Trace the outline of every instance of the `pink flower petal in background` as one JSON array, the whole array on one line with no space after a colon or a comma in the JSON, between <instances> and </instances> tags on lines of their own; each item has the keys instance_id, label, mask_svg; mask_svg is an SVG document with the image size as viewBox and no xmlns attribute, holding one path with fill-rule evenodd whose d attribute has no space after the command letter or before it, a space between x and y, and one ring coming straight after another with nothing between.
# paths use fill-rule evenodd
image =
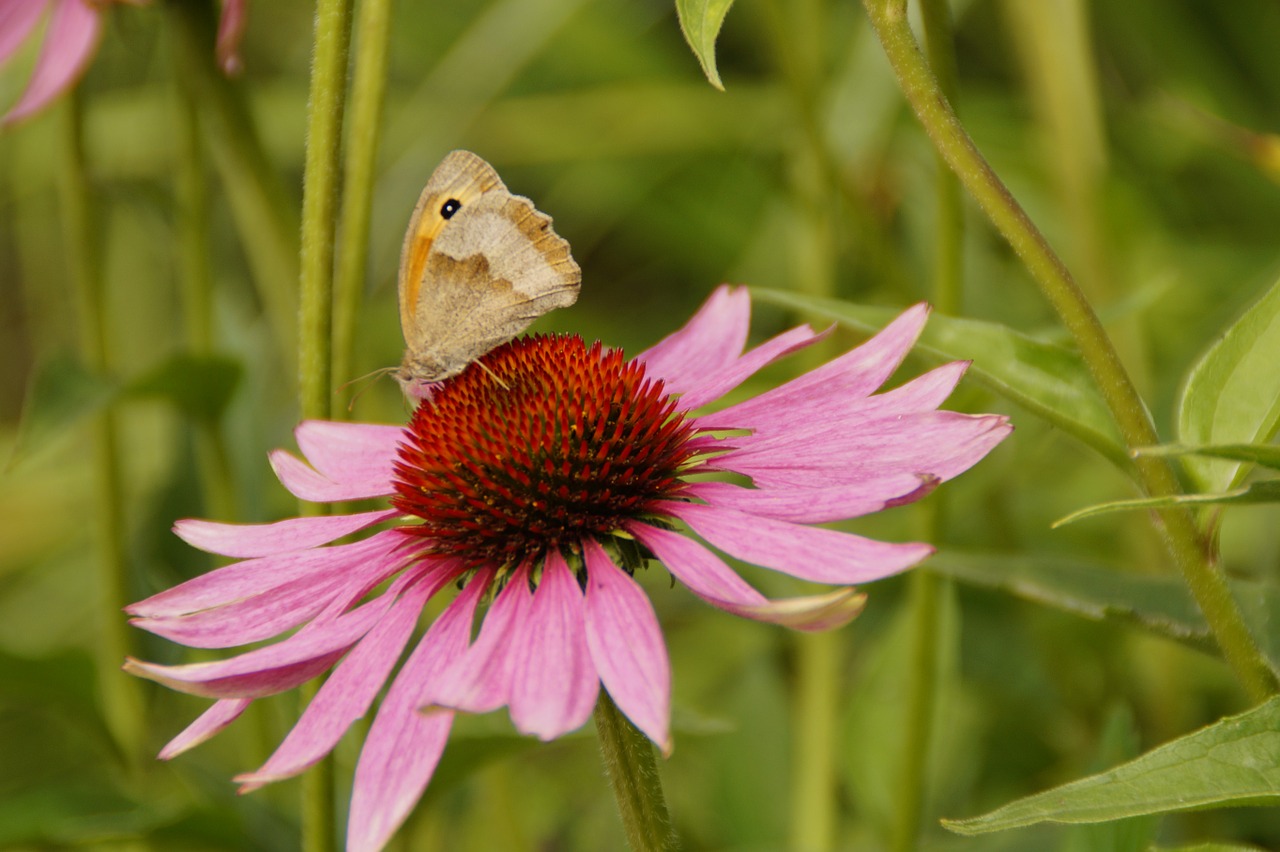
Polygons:
<instances>
[{"instance_id":1,"label":"pink flower petal in background","mask_svg":"<svg viewBox=\"0 0 1280 852\"><path fill-rule=\"evenodd\" d=\"M0 120L0 125L12 124L38 111L73 85L84 71L95 52L102 30L101 11L85 0L52 0L52 10L43 45L32 75L22 96ZM18 24L26 24L25 17ZM34 5L40 5L34 0L29 0Z\"/></svg>"}]
</instances>

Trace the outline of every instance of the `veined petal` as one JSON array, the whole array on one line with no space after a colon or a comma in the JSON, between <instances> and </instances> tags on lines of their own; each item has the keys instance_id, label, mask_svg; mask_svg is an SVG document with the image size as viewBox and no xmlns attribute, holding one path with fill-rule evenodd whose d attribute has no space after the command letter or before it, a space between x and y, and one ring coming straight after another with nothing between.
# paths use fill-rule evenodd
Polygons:
<instances>
[{"instance_id":1,"label":"veined petal","mask_svg":"<svg viewBox=\"0 0 1280 852\"><path fill-rule=\"evenodd\" d=\"M329 676L280 746L258 770L234 778L241 784L240 793L249 792L265 784L295 775L311 766L330 752L352 723L366 713L407 643L428 600L460 573L456 570L439 571L407 588L377 625L365 635Z\"/></svg>"},{"instance_id":2,"label":"veined petal","mask_svg":"<svg viewBox=\"0 0 1280 852\"><path fill-rule=\"evenodd\" d=\"M333 502L363 499L391 495L394 490L390 477L359 482L336 482L312 468L301 460L284 450L274 450L269 455L269 461L278 479L297 498L314 502Z\"/></svg>"},{"instance_id":3,"label":"veined petal","mask_svg":"<svg viewBox=\"0 0 1280 852\"><path fill-rule=\"evenodd\" d=\"M331 667L346 652L345 646L318 656L223 679L215 679L205 682L192 682L189 678L198 677L203 673L180 671L181 666L168 667L127 658L122 669L128 673L154 681L177 691L212 698L257 698L289 690L319 675ZM217 665L212 663L196 665Z\"/></svg>"},{"instance_id":4,"label":"veined petal","mask_svg":"<svg viewBox=\"0 0 1280 852\"><path fill-rule=\"evenodd\" d=\"M325 577L341 572L363 573L396 556L396 551L406 545L407 537L397 530L385 530L359 542L246 560L203 574L127 607L125 611L131 615L145 617L178 616L219 606L265 593L303 577Z\"/></svg>"},{"instance_id":5,"label":"veined petal","mask_svg":"<svg viewBox=\"0 0 1280 852\"><path fill-rule=\"evenodd\" d=\"M488 577L476 576L434 622L405 663L383 699L360 754L355 773L347 835L347 852L379 852L406 818L424 791L444 750L454 713L442 710L421 714L425 687L466 649L478 600L488 586Z\"/></svg>"},{"instance_id":6,"label":"veined petal","mask_svg":"<svg viewBox=\"0 0 1280 852\"><path fill-rule=\"evenodd\" d=\"M947 410L866 422L839 433L799 436L780 435L765 439L754 435L735 438L738 448L714 459L719 468L747 475L760 487L824 487L881 478L898 473L928 474L946 482L978 462L1007 436L1012 428L1006 417L995 415L967 415Z\"/></svg>"},{"instance_id":7,"label":"veined petal","mask_svg":"<svg viewBox=\"0 0 1280 852\"><path fill-rule=\"evenodd\" d=\"M727 368L741 355L747 340L750 316L750 297L746 289L720 285L685 326L638 355L635 359L644 363L648 375L662 378L670 393L684 393L704 381L707 375Z\"/></svg>"},{"instance_id":8,"label":"veined petal","mask_svg":"<svg viewBox=\"0 0 1280 852\"><path fill-rule=\"evenodd\" d=\"M473 713L489 712L509 703L514 668L523 645L523 631L528 625L528 614L532 606L532 595L529 589L530 566L526 561L516 570L496 597L485 616L475 642L424 689L425 706L435 706Z\"/></svg>"},{"instance_id":9,"label":"veined petal","mask_svg":"<svg viewBox=\"0 0 1280 852\"><path fill-rule=\"evenodd\" d=\"M302 422L295 430L295 438L301 451L309 463L328 479L344 484L363 484L367 487L375 487L391 478L399 444L404 437L404 429L397 426L313 420Z\"/></svg>"},{"instance_id":10,"label":"veined petal","mask_svg":"<svg viewBox=\"0 0 1280 852\"><path fill-rule=\"evenodd\" d=\"M679 397L677 406L680 411L691 411L719 398L740 384L756 372L781 357L813 344L828 335L827 331L816 333L806 325L790 329L747 352L730 365L712 373Z\"/></svg>"},{"instance_id":11,"label":"veined petal","mask_svg":"<svg viewBox=\"0 0 1280 852\"><path fill-rule=\"evenodd\" d=\"M238 699L222 699L216 702L180 733L167 743L157 756L163 760L169 760L206 741L236 720L252 702L252 699Z\"/></svg>"},{"instance_id":12,"label":"veined petal","mask_svg":"<svg viewBox=\"0 0 1280 852\"><path fill-rule=\"evenodd\" d=\"M0 0L0 63L5 62L34 31L37 24L49 5L42 0Z\"/></svg>"},{"instance_id":13,"label":"veined petal","mask_svg":"<svg viewBox=\"0 0 1280 852\"><path fill-rule=\"evenodd\" d=\"M0 121L0 124L10 124L34 113L73 85L83 73L94 53L102 31L101 12L84 0L59 0L53 4L53 9L43 45L27 87L19 100Z\"/></svg>"},{"instance_id":14,"label":"veined petal","mask_svg":"<svg viewBox=\"0 0 1280 852\"><path fill-rule=\"evenodd\" d=\"M547 553L541 578L535 592L517 653L522 657L515 664L510 695L510 714L518 731L549 741L584 724L590 716L598 695L600 679L592 663L586 639L582 591L559 551L552 550Z\"/></svg>"},{"instance_id":15,"label":"veined petal","mask_svg":"<svg viewBox=\"0 0 1280 852\"><path fill-rule=\"evenodd\" d=\"M703 538L718 548L739 559L810 581L846 585L881 579L911 567L933 553L935 548L927 544L883 542L849 533L787 522L751 515L731 509L691 503L665 502L660 507L684 521Z\"/></svg>"},{"instance_id":16,"label":"veined petal","mask_svg":"<svg viewBox=\"0 0 1280 852\"><path fill-rule=\"evenodd\" d=\"M699 596L710 601L726 601L745 606L755 606L767 603L767 599L747 583L722 560L699 543L682 534L637 522L627 524L626 529L654 554L672 574Z\"/></svg>"},{"instance_id":17,"label":"veined petal","mask_svg":"<svg viewBox=\"0 0 1280 852\"><path fill-rule=\"evenodd\" d=\"M732 483L711 481L691 483L683 493L703 500L711 506L731 508L757 516L799 523L819 523L858 517L915 501L930 493L939 483L938 478L926 475L897 474L880 479L822 488L747 488Z\"/></svg>"},{"instance_id":18,"label":"veined petal","mask_svg":"<svg viewBox=\"0 0 1280 852\"><path fill-rule=\"evenodd\" d=\"M673 747L670 732L670 666L661 631L651 603L637 583L616 567L605 551L594 539L588 538L583 544L588 579L585 600L586 639L596 669L609 695L624 715L667 756Z\"/></svg>"},{"instance_id":19,"label":"veined petal","mask_svg":"<svg viewBox=\"0 0 1280 852\"><path fill-rule=\"evenodd\" d=\"M398 515L394 508L347 515L298 517L267 524L229 524L196 519L179 520L174 525L173 531L187 543L207 552L238 558L262 557L320 546Z\"/></svg>"}]
</instances>

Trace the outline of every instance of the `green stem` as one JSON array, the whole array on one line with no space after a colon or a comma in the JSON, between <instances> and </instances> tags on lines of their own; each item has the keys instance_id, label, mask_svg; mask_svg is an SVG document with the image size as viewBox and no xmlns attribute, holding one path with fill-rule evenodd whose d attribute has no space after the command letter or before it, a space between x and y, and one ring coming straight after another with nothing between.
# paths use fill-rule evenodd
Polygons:
<instances>
[{"instance_id":1,"label":"green stem","mask_svg":"<svg viewBox=\"0 0 1280 852\"><path fill-rule=\"evenodd\" d=\"M391 0L362 0L356 22L356 47L345 163L334 298L333 374L340 383L352 379L356 327L368 270L369 227L378 148L383 119L391 12Z\"/></svg>"},{"instance_id":2,"label":"green stem","mask_svg":"<svg viewBox=\"0 0 1280 852\"><path fill-rule=\"evenodd\" d=\"M937 219L935 253L933 307L943 314L958 314L961 309L963 226L963 207L960 182L946 166L946 162L938 155L939 170L936 186ZM937 78L940 89L949 102L955 104L958 92L956 62L954 52L952 20L948 0L921 0L922 20L929 66Z\"/></svg>"},{"instance_id":3,"label":"green stem","mask_svg":"<svg viewBox=\"0 0 1280 852\"><path fill-rule=\"evenodd\" d=\"M679 848L671 827L652 743L623 716L606 692L602 689L594 712L594 716L603 762L613 790L631 852L662 852Z\"/></svg>"},{"instance_id":4,"label":"green stem","mask_svg":"<svg viewBox=\"0 0 1280 852\"><path fill-rule=\"evenodd\" d=\"M165 6L175 38L174 51L192 100L200 106L205 136L228 198L235 223L279 353L286 365L291 365L296 355L295 330L298 303L292 285L298 278L297 214L271 160L267 157L240 90L223 76L214 62L214 24L208 4L172 0Z\"/></svg>"},{"instance_id":5,"label":"green stem","mask_svg":"<svg viewBox=\"0 0 1280 852\"><path fill-rule=\"evenodd\" d=\"M339 183L340 144L345 100L352 0L321 0L317 7L308 111L308 126L303 181L298 348L300 414L306 419L328 419L332 398L332 346L333 250ZM306 775L303 786L303 849L307 852L331 852L336 849L333 757L329 755ZM328 506L303 502L302 515L322 514ZM310 702L319 686L314 682L300 691L300 700Z\"/></svg>"},{"instance_id":6,"label":"green stem","mask_svg":"<svg viewBox=\"0 0 1280 852\"><path fill-rule=\"evenodd\" d=\"M862 0L906 98L936 148L1020 258L1076 342L1129 448L1159 443L1154 425L1104 329L1064 264L981 155L948 104L917 45L907 19L904 0ZM1169 552L1200 607L1225 658L1246 691L1257 701L1278 690L1277 680L1244 623L1214 557L1211 543L1204 538L1187 509L1175 508L1159 511L1156 522ZM1179 483L1167 459L1145 456L1136 459L1132 472L1143 491L1152 497L1180 494Z\"/></svg>"},{"instance_id":7,"label":"green stem","mask_svg":"<svg viewBox=\"0 0 1280 852\"><path fill-rule=\"evenodd\" d=\"M102 641L96 644L98 676L106 720L128 764L135 764L142 756L143 732L147 729L138 682L119 673L124 657L135 655L133 633L120 612L130 601L124 506L125 501L116 412L108 408L94 419L92 430L98 556L101 581ZM77 89L67 98L61 188L75 309L84 364L92 373L105 378L111 374L111 364L101 240L107 229L93 195L84 151L83 102Z\"/></svg>"},{"instance_id":8,"label":"green stem","mask_svg":"<svg viewBox=\"0 0 1280 852\"><path fill-rule=\"evenodd\" d=\"M795 756L792 762L789 841L789 848L809 852L833 849L837 830L837 806L835 792L838 786L836 762L839 751L837 731L840 662L844 645L838 632L827 632L795 634L796 657L795 704L793 723Z\"/></svg>"}]
</instances>

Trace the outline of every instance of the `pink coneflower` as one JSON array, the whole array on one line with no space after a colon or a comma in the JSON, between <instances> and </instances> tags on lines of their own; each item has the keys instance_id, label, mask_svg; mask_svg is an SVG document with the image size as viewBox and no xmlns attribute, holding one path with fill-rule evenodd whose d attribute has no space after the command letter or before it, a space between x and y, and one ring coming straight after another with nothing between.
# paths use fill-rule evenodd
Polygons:
<instances>
[{"instance_id":1,"label":"pink coneflower","mask_svg":"<svg viewBox=\"0 0 1280 852\"><path fill-rule=\"evenodd\" d=\"M144 5L150 0L0 0L0 63L6 62L36 29L42 18L48 15L48 22L43 43L31 77L21 97L0 119L0 126L16 122L37 112L70 89L81 77L95 53L102 33L104 16L110 4ZM239 70L239 60L236 52L244 27L247 0L224 0L216 48L217 58L225 73L232 74Z\"/></svg>"},{"instance_id":2,"label":"pink coneflower","mask_svg":"<svg viewBox=\"0 0 1280 852\"><path fill-rule=\"evenodd\" d=\"M308 463L277 450L271 462L282 483L300 499L325 502L391 496L391 508L343 516L297 518L259 527L180 521L175 532L197 548L243 559L129 607L138 626L186 645L210 649L258 642L299 627L286 639L220 662L165 666L129 660L128 671L218 702L162 751L167 759L215 734L255 699L291 688L332 668L332 672L278 750L260 768L239 778L245 790L297 774L328 753L353 721L366 713L404 650L429 598L447 589L460 589L401 665L377 711L357 765L349 820L348 849L379 850L409 813L437 767L455 712L481 713L506 705L517 730L549 740L585 724L602 684L620 710L664 752L669 752L670 665L652 605L632 575L654 559L699 597L734 614L808 631L845 624L861 610L865 597L850 586L901 572L932 553L929 544L881 542L808 524L851 518L916 499L981 459L1011 431L1005 417L936 411L965 371L963 362L944 365L893 390L873 395L906 355L926 321L927 307L913 306L868 343L786 384L713 413L694 415L767 364L820 338L803 326L745 352L750 306L747 292L721 287L685 327L634 359L571 336L534 336L500 346L421 403L408 427L305 421L296 434ZM822 595L770 601L742 579L712 548L754 564L839 588ZM381 522L391 526L349 545L328 543ZM472 626L482 603L489 603L473 642Z\"/></svg>"}]
</instances>

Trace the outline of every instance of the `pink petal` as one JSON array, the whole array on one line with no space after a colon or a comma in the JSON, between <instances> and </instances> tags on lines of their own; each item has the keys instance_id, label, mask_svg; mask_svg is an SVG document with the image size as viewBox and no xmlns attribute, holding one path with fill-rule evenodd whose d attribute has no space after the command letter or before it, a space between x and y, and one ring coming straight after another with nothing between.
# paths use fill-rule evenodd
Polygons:
<instances>
[{"instance_id":1,"label":"pink petal","mask_svg":"<svg viewBox=\"0 0 1280 852\"><path fill-rule=\"evenodd\" d=\"M0 124L7 125L36 112L73 85L83 73L94 54L102 29L101 12L84 0L56 0L42 49L27 87L20 99L1 120Z\"/></svg>"},{"instance_id":2,"label":"pink petal","mask_svg":"<svg viewBox=\"0 0 1280 852\"><path fill-rule=\"evenodd\" d=\"M700 544L679 533L636 522L626 524L626 529L658 558L669 571L698 596L711 601L730 602L738 606L756 606L767 604L767 599L748 584L721 560Z\"/></svg>"},{"instance_id":3,"label":"pink petal","mask_svg":"<svg viewBox=\"0 0 1280 852\"><path fill-rule=\"evenodd\" d=\"M127 658L123 668L128 673L160 683L177 691L214 698L254 698L286 691L314 678L332 666L344 653L345 647L324 655L268 669L221 682L190 683L184 678L196 676L197 673L179 671L175 677L170 671L184 667L167 667Z\"/></svg>"},{"instance_id":4,"label":"pink petal","mask_svg":"<svg viewBox=\"0 0 1280 852\"><path fill-rule=\"evenodd\" d=\"M48 4L42 0L0 0L0 63L5 62L32 33Z\"/></svg>"},{"instance_id":5,"label":"pink petal","mask_svg":"<svg viewBox=\"0 0 1280 852\"><path fill-rule=\"evenodd\" d=\"M679 397L678 408L682 411L691 411L719 398L740 384L756 372L779 358L813 344L824 337L828 332L815 333L806 325L789 330L749 351L729 366L712 372Z\"/></svg>"},{"instance_id":6,"label":"pink petal","mask_svg":"<svg viewBox=\"0 0 1280 852\"><path fill-rule=\"evenodd\" d=\"M487 575L475 577L432 625L402 668L384 698L361 750L353 784L347 838L347 852L379 852L407 817L430 780L446 744L454 715L448 711L421 713L417 709L426 703L424 689L446 666L463 653L469 640L477 602L488 586Z\"/></svg>"},{"instance_id":7,"label":"pink petal","mask_svg":"<svg viewBox=\"0 0 1280 852\"><path fill-rule=\"evenodd\" d=\"M801 630L821 630L842 625L857 615L863 607L865 597L851 588L836 589L826 594L770 601L740 579L725 563L699 543L674 532L636 523L628 525L628 530L658 557L663 564L698 596L713 606L739 616Z\"/></svg>"},{"instance_id":8,"label":"pink petal","mask_svg":"<svg viewBox=\"0 0 1280 852\"><path fill-rule=\"evenodd\" d=\"M366 713L407 643L428 600L458 575L458 570L440 571L408 588L379 622L350 652L327 679L283 742L262 767L234 779L242 784L240 793L246 793L265 784L298 774L330 752L353 722Z\"/></svg>"},{"instance_id":9,"label":"pink petal","mask_svg":"<svg viewBox=\"0 0 1280 852\"><path fill-rule=\"evenodd\" d=\"M236 720L253 701L249 699L223 699L216 702L165 746L157 756L162 760L169 760L206 741Z\"/></svg>"},{"instance_id":10,"label":"pink petal","mask_svg":"<svg viewBox=\"0 0 1280 852\"><path fill-rule=\"evenodd\" d=\"M645 364L647 374L663 379L669 393L683 393L702 382L707 375L727 368L741 355L747 339L750 316L750 297L745 288L733 288L722 284L684 327L638 355L635 359Z\"/></svg>"},{"instance_id":11,"label":"pink petal","mask_svg":"<svg viewBox=\"0 0 1280 852\"><path fill-rule=\"evenodd\" d=\"M532 607L532 594L528 588L530 565L525 562L514 572L485 615L476 641L425 689L426 706L436 706L473 713L489 712L508 703L515 669L523 644L522 632L528 625L528 615Z\"/></svg>"},{"instance_id":12,"label":"pink petal","mask_svg":"<svg viewBox=\"0 0 1280 852\"><path fill-rule=\"evenodd\" d=\"M734 438L739 448L714 459L717 467L747 475L760 487L824 487L882 478L900 473L925 474L947 481L977 463L1013 430L1006 417L995 415L966 415L944 410L856 424L838 433L830 431L823 435L781 434L763 438L754 435Z\"/></svg>"},{"instance_id":13,"label":"pink petal","mask_svg":"<svg viewBox=\"0 0 1280 852\"><path fill-rule=\"evenodd\" d=\"M278 479L297 498L313 502L335 502L387 496L395 491L390 477L359 482L336 482L313 469L304 462L284 450L276 450L269 454L269 461Z\"/></svg>"},{"instance_id":14,"label":"pink petal","mask_svg":"<svg viewBox=\"0 0 1280 852\"><path fill-rule=\"evenodd\" d=\"M548 741L583 725L590 716L597 699L600 680L592 663L586 640L583 609L583 595L576 579L558 551L548 551L539 585L534 594L526 629L521 632L521 658L515 665L510 698L510 714L518 731Z\"/></svg>"},{"instance_id":15,"label":"pink petal","mask_svg":"<svg viewBox=\"0 0 1280 852\"><path fill-rule=\"evenodd\" d=\"M588 538L583 543L588 579L585 600L586 637L592 660L607 691L622 713L667 756L673 749L669 726L671 678L669 661L660 627L650 601L638 584L616 567L602 547L594 539Z\"/></svg>"},{"instance_id":16,"label":"pink petal","mask_svg":"<svg viewBox=\"0 0 1280 852\"><path fill-rule=\"evenodd\" d=\"M883 542L840 531L802 525L751 515L727 508L669 501L661 503L661 509L684 521L703 538L718 548L741 560L816 582L847 585L881 579L911 567L934 552L934 547L923 543L902 544Z\"/></svg>"},{"instance_id":17,"label":"pink petal","mask_svg":"<svg viewBox=\"0 0 1280 852\"><path fill-rule=\"evenodd\" d=\"M783 399L770 398L770 391L723 410L698 418L699 428L722 429L752 429L758 432L784 432L799 428L815 431L842 427L851 421L884 418L936 409L951 394L970 362L953 362L932 370L893 390L870 396L859 396L837 389L815 385ZM791 382L775 390L787 389Z\"/></svg>"},{"instance_id":18,"label":"pink petal","mask_svg":"<svg viewBox=\"0 0 1280 852\"><path fill-rule=\"evenodd\" d=\"M174 532L187 543L204 551L230 557L242 558L268 556L320 546L398 515L394 508L347 515L303 517L289 519L267 524L229 524L196 519L179 520L174 525Z\"/></svg>"},{"instance_id":19,"label":"pink petal","mask_svg":"<svg viewBox=\"0 0 1280 852\"><path fill-rule=\"evenodd\" d=\"M711 481L691 483L682 494L702 499L712 506L730 508L758 516L800 523L819 523L854 518L918 500L932 491L940 481L935 477L907 474L897 474L882 479L822 488L791 488L769 489L746 488L732 483Z\"/></svg>"},{"instance_id":20,"label":"pink petal","mask_svg":"<svg viewBox=\"0 0 1280 852\"><path fill-rule=\"evenodd\" d=\"M266 593L301 578L322 578L342 572L361 573L392 559L409 538L397 530L385 530L359 542L246 560L203 574L127 607L125 611L132 615L146 617L177 616L212 608Z\"/></svg>"},{"instance_id":21,"label":"pink petal","mask_svg":"<svg viewBox=\"0 0 1280 852\"><path fill-rule=\"evenodd\" d=\"M246 0L223 0L222 9L216 40L215 51L218 63L225 75L230 76L237 75L242 69L242 64L237 51L247 23Z\"/></svg>"},{"instance_id":22,"label":"pink petal","mask_svg":"<svg viewBox=\"0 0 1280 852\"><path fill-rule=\"evenodd\" d=\"M405 438L405 430L398 426L313 420L302 422L294 431L299 448L310 464L328 479L344 484L365 483L367 487L376 487L391 479L400 442Z\"/></svg>"}]
</instances>

